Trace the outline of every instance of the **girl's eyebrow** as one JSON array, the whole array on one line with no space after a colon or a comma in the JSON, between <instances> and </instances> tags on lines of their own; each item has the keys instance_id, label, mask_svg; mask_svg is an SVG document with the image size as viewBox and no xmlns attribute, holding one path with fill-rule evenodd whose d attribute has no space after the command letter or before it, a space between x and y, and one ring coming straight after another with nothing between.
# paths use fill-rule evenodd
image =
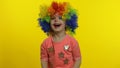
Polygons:
<instances>
[{"instance_id":1,"label":"girl's eyebrow","mask_svg":"<svg viewBox=\"0 0 120 68\"><path fill-rule=\"evenodd\" d=\"M52 16L50 17L51 19L57 17L59 18L63 16L58 15L60 16Z\"/></svg>"}]
</instances>

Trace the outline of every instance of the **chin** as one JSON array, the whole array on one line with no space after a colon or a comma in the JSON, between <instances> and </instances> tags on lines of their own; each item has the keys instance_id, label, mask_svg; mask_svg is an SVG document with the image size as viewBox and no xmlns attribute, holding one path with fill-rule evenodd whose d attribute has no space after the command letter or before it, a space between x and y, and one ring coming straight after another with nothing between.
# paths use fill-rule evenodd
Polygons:
<instances>
[{"instance_id":1,"label":"chin","mask_svg":"<svg viewBox=\"0 0 120 68\"><path fill-rule=\"evenodd\" d=\"M55 32L62 32L62 30L52 30Z\"/></svg>"},{"instance_id":2,"label":"chin","mask_svg":"<svg viewBox=\"0 0 120 68\"><path fill-rule=\"evenodd\" d=\"M59 30L54 30L54 32L62 32Z\"/></svg>"}]
</instances>

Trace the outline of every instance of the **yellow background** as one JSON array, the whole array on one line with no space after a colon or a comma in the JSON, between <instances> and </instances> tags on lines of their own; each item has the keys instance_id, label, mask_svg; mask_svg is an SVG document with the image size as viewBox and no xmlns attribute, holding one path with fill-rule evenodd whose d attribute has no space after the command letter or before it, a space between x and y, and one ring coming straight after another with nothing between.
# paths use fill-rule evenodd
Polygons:
<instances>
[{"instance_id":1,"label":"yellow background","mask_svg":"<svg viewBox=\"0 0 120 68\"><path fill-rule=\"evenodd\" d=\"M76 31L76 33L75 37L78 41L79 42L82 56L82 61L81 68L120 68L120 1L118 0L66 0L67 2L70 2L71 5L78 10L79 14L79 19L78 24L79 22L79 27ZM39 10L39 6L45 4L50 4L48 3L52 1L50 0L0 0L0 68L41 68L40 65L40 59L39 61L40 54L40 45L45 38L47 37L45 33L39 28L37 19L38 17ZM65 0L61 0L64 1L66 1Z\"/></svg>"}]
</instances>

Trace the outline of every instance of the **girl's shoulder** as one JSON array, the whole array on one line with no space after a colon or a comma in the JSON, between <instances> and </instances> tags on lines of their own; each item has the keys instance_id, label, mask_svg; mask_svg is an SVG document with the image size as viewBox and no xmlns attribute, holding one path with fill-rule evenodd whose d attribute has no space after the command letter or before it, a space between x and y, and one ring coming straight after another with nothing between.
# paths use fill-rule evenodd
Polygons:
<instances>
[{"instance_id":1,"label":"girl's shoulder","mask_svg":"<svg viewBox=\"0 0 120 68\"><path fill-rule=\"evenodd\" d=\"M77 42L77 41L73 36L69 35L68 34L68 39L72 42Z\"/></svg>"},{"instance_id":2,"label":"girl's shoulder","mask_svg":"<svg viewBox=\"0 0 120 68\"><path fill-rule=\"evenodd\" d=\"M79 43L78 42L73 36L69 35L68 34L68 39L70 42L70 44L72 48L77 47L79 47Z\"/></svg>"},{"instance_id":3,"label":"girl's shoulder","mask_svg":"<svg viewBox=\"0 0 120 68\"><path fill-rule=\"evenodd\" d=\"M51 37L46 37L48 38L44 39L41 45L41 47L46 48L51 44Z\"/></svg>"},{"instance_id":4,"label":"girl's shoulder","mask_svg":"<svg viewBox=\"0 0 120 68\"><path fill-rule=\"evenodd\" d=\"M43 43L47 43L51 42L51 37L49 36L43 40Z\"/></svg>"}]
</instances>

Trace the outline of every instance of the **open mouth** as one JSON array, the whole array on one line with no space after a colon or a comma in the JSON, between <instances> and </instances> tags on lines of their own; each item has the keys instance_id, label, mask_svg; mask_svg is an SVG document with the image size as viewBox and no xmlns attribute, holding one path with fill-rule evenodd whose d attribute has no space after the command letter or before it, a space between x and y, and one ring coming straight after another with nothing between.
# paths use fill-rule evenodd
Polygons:
<instances>
[{"instance_id":1,"label":"open mouth","mask_svg":"<svg viewBox=\"0 0 120 68\"><path fill-rule=\"evenodd\" d=\"M57 28L61 26L61 24L53 24L55 28Z\"/></svg>"}]
</instances>

